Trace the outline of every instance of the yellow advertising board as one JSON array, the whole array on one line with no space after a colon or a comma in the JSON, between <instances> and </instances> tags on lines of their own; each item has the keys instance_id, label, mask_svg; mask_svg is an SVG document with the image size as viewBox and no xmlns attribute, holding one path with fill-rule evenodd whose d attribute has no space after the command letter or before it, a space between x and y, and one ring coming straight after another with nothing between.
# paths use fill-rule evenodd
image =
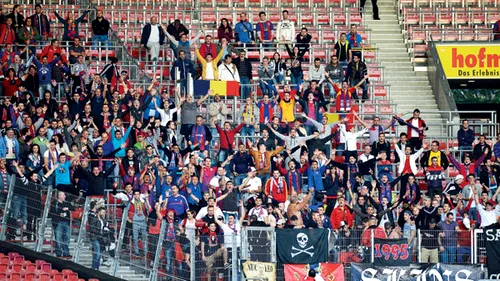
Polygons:
<instances>
[{"instance_id":1,"label":"yellow advertising board","mask_svg":"<svg viewBox=\"0 0 500 281\"><path fill-rule=\"evenodd\" d=\"M454 45L449 45L444 44L440 45L436 45L437 52L447 79L496 79L500 78L500 45L480 44Z\"/></svg>"}]
</instances>

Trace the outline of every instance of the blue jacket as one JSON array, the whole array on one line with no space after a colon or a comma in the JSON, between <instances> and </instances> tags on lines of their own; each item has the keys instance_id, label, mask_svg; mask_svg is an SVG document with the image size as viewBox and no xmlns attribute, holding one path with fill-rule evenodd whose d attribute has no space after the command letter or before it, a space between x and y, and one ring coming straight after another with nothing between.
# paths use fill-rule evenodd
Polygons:
<instances>
[{"instance_id":1,"label":"blue jacket","mask_svg":"<svg viewBox=\"0 0 500 281\"><path fill-rule=\"evenodd\" d=\"M187 79L189 73L192 77L194 74L194 66L191 60L185 59L183 60L179 59L177 60L176 60L173 66L170 71L171 79L175 79L175 68L179 69L180 76L180 80L184 80Z\"/></svg>"},{"instance_id":2,"label":"blue jacket","mask_svg":"<svg viewBox=\"0 0 500 281\"><path fill-rule=\"evenodd\" d=\"M317 191L321 191L324 190L323 185L322 176L328 166L324 165L313 171L312 167L308 167L308 189L312 187ZM301 192L305 192L304 190Z\"/></svg>"},{"instance_id":3,"label":"blue jacket","mask_svg":"<svg viewBox=\"0 0 500 281\"><path fill-rule=\"evenodd\" d=\"M134 124L130 124L130 125L120 140L116 139L115 134L115 126L112 127L111 138L112 136L112 141L114 149L120 148L122 144L126 143L130 134L132 128ZM116 157L120 157L121 158L125 157L125 154L126 152L124 148L121 148L115 155Z\"/></svg>"},{"instance_id":4,"label":"blue jacket","mask_svg":"<svg viewBox=\"0 0 500 281\"><path fill-rule=\"evenodd\" d=\"M467 146L471 147L475 139L474 131L472 129L464 130L464 128L460 128L460 129L457 134L458 142L459 146Z\"/></svg>"},{"instance_id":5,"label":"blue jacket","mask_svg":"<svg viewBox=\"0 0 500 281\"><path fill-rule=\"evenodd\" d=\"M242 43L250 43L253 39L254 41L253 27L252 23L251 23L247 21L243 22L241 21L236 24L234 29L236 37L236 41L240 41Z\"/></svg>"},{"instance_id":6,"label":"blue jacket","mask_svg":"<svg viewBox=\"0 0 500 281\"><path fill-rule=\"evenodd\" d=\"M147 45L151 33L151 29L152 25L149 23L147 23L143 28L141 36L141 45ZM163 45L165 40L165 35L164 31L161 26L158 26L159 32L160 45Z\"/></svg>"},{"instance_id":7,"label":"blue jacket","mask_svg":"<svg viewBox=\"0 0 500 281\"><path fill-rule=\"evenodd\" d=\"M50 83L52 78L52 71L53 67L61 58L61 56L59 56L46 65L44 65L37 60L35 56L33 59L33 62L36 66L38 70L39 84L42 85L46 85Z\"/></svg>"},{"instance_id":8,"label":"blue jacket","mask_svg":"<svg viewBox=\"0 0 500 281\"><path fill-rule=\"evenodd\" d=\"M6 158L7 148L6 142L7 136L2 137L4 138L0 138L0 158ZM14 138L14 146L16 159L19 159L19 152L20 146L18 140Z\"/></svg>"}]
</instances>

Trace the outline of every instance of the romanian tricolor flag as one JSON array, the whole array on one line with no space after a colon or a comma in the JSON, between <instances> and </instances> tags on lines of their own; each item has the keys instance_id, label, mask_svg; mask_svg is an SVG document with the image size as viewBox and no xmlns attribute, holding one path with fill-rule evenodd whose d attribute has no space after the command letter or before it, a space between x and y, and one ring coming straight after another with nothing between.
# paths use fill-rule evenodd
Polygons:
<instances>
[{"instance_id":1,"label":"romanian tricolor flag","mask_svg":"<svg viewBox=\"0 0 500 281\"><path fill-rule=\"evenodd\" d=\"M240 95L239 91L240 87L239 83L236 81L218 81L198 80L194 80L193 83L193 92L194 96L202 96L206 94L208 90L212 90L214 95L226 96L239 97Z\"/></svg>"}]
</instances>

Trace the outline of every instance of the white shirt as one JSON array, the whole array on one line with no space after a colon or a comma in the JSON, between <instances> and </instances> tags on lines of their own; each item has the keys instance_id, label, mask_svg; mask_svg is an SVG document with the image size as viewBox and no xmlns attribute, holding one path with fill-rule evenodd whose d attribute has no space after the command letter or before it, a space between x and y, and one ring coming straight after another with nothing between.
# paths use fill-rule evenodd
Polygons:
<instances>
[{"instance_id":1,"label":"white shirt","mask_svg":"<svg viewBox=\"0 0 500 281\"><path fill-rule=\"evenodd\" d=\"M419 134L417 130L413 129L411 129L409 138L415 137L418 138L419 136ZM411 125L417 128L419 128L419 119L412 119L411 121Z\"/></svg>"},{"instance_id":2,"label":"white shirt","mask_svg":"<svg viewBox=\"0 0 500 281\"><path fill-rule=\"evenodd\" d=\"M345 145L346 140L345 135L341 133L339 137L339 141L340 143L344 143ZM342 129L344 131L346 131L346 125L343 123L339 123L338 125L342 133Z\"/></svg>"},{"instance_id":3,"label":"white shirt","mask_svg":"<svg viewBox=\"0 0 500 281\"><path fill-rule=\"evenodd\" d=\"M483 206L484 205L479 205L478 207L477 205L477 210L479 213L481 217L481 227L483 228L493 224L497 222L496 218L498 217L496 216L500 216L500 205L497 205L494 209L490 211L486 211Z\"/></svg>"},{"instance_id":4,"label":"white shirt","mask_svg":"<svg viewBox=\"0 0 500 281\"><path fill-rule=\"evenodd\" d=\"M368 156L364 153L359 156L359 161L363 162L361 163L366 162L374 158L374 156L370 154Z\"/></svg>"},{"instance_id":5,"label":"white shirt","mask_svg":"<svg viewBox=\"0 0 500 281\"><path fill-rule=\"evenodd\" d=\"M222 177L218 175L216 175L210 180L209 184L210 186L219 187L219 182ZM228 177L225 177L226 182L230 180Z\"/></svg>"},{"instance_id":6,"label":"white shirt","mask_svg":"<svg viewBox=\"0 0 500 281\"><path fill-rule=\"evenodd\" d=\"M206 216L208 212L208 206L204 206L206 207L201 208L196 217L197 220L199 220ZM220 208L216 207L214 216L217 217L224 217L224 215Z\"/></svg>"},{"instance_id":7,"label":"white shirt","mask_svg":"<svg viewBox=\"0 0 500 281\"><path fill-rule=\"evenodd\" d=\"M177 107L173 109L160 109L160 108L156 111L159 113L161 120L160 125L164 127L168 124L167 123L173 119L173 114L178 111L178 109Z\"/></svg>"},{"instance_id":8,"label":"white shirt","mask_svg":"<svg viewBox=\"0 0 500 281\"><path fill-rule=\"evenodd\" d=\"M4 138L6 139L6 145L7 149L6 158L11 159L15 158L15 145L13 140L8 138Z\"/></svg>"},{"instance_id":9,"label":"white shirt","mask_svg":"<svg viewBox=\"0 0 500 281\"><path fill-rule=\"evenodd\" d=\"M207 62L206 65L206 71L205 80L213 80L215 79L212 65L213 64L213 60L212 62Z\"/></svg>"},{"instance_id":10,"label":"white shirt","mask_svg":"<svg viewBox=\"0 0 500 281\"><path fill-rule=\"evenodd\" d=\"M160 41L159 31L159 27L156 23L156 25L151 24L151 32L148 41L148 43L159 43Z\"/></svg>"},{"instance_id":11,"label":"white shirt","mask_svg":"<svg viewBox=\"0 0 500 281\"><path fill-rule=\"evenodd\" d=\"M356 151L357 149L357 138L363 135L369 129L365 128L355 133L347 132L344 127L341 127L341 135L343 134L345 138L346 146L345 150L348 151Z\"/></svg>"},{"instance_id":12,"label":"white shirt","mask_svg":"<svg viewBox=\"0 0 500 281\"><path fill-rule=\"evenodd\" d=\"M258 207L260 208L255 207L250 210L248 215L249 217L253 215L257 216L257 220L260 221L264 221L268 214L267 210L262 206Z\"/></svg>"},{"instance_id":13,"label":"white shirt","mask_svg":"<svg viewBox=\"0 0 500 281\"><path fill-rule=\"evenodd\" d=\"M259 188L259 186L262 186L262 182L260 178L258 177L256 177L252 179L250 178L247 184L248 185L249 185L247 189L249 191L257 191Z\"/></svg>"},{"instance_id":14,"label":"white shirt","mask_svg":"<svg viewBox=\"0 0 500 281\"><path fill-rule=\"evenodd\" d=\"M296 35L295 30L294 22L289 20L283 20L278 23L277 30L277 37L278 41L283 41L283 36L285 41L294 41Z\"/></svg>"},{"instance_id":15,"label":"white shirt","mask_svg":"<svg viewBox=\"0 0 500 281\"><path fill-rule=\"evenodd\" d=\"M224 235L224 244L226 248L233 248L233 235L234 233L236 237L236 241L237 245L241 245L241 239L240 232L241 228L238 221L236 221L233 227L233 228L229 227L229 225L225 223L223 223L221 228L222 228ZM236 231L236 234L233 229L234 228Z\"/></svg>"},{"instance_id":16,"label":"white shirt","mask_svg":"<svg viewBox=\"0 0 500 281\"><path fill-rule=\"evenodd\" d=\"M218 76L219 80L224 81L235 81L240 82L240 79L238 71L235 65L231 63L229 64L228 64L223 63L218 66Z\"/></svg>"}]
</instances>

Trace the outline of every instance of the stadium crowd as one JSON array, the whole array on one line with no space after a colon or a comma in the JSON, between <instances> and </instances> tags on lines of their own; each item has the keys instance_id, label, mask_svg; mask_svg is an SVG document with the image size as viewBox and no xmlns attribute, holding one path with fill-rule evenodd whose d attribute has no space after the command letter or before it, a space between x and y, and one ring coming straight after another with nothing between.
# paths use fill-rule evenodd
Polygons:
<instances>
[{"instance_id":1,"label":"stadium crowd","mask_svg":"<svg viewBox=\"0 0 500 281\"><path fill-rule=\"evenodd\" d=\"M63 38L53 38L51 23L38 4L33 15L16 4L11 13L0 16L1 69L4 76L2 86L0 157L0 181L5 199L11 175L52 186L60 192L52 210L57 245L69 244L69 216L73 208L65 195L105 197L107 189L124 204L131 204L127 227L135 256L143 256L154 251L145 237L159 234L158 221L167 220L166 249L174 249L174 241L193 235L201 238L201 256L209 273L219 257L227 266L233 244L216 238L222 233L240 235L243 224L281 228L330 228L344 245L370 245L369 233L373 230L376 237L406 237L412 250L417 246L417 229L423 233L420 253L422 262L464 262L470 258L470 231L475 228L498 227L500 213L498 181L500 174L500 134L492 147L485 141L492 136L481 135L477 138L466 119L457 134L461 154L440 150L439 142L425 139L426 124L417 108L406 121L398 114L385 121L376 116L367 120L351 108L369 97L367 68L358 50L364 43L354 24L348 34L341 34L329 63L314 59L307 74L302 70L312 39L304 26L296 35L294 23L283 10L281 22L271 23L262 11L259 23L252 24L243 12L234 27L222 18L217 39L205 34L203 43L197 43L205 28L195 36L178 20L165 27L154 17L143 29L141 43L148 50L151 61L158 62L160 46L169 42L176 56L171 76L181 85L176 90L164 89L155 79L145 91L131 84L126 71L121 71L117 58L112 58L100 74L91 75L92 59L78 36L78 24L87 17L85 12L76 20L71 12L66 18L57 17L64 27ZM223 97L208 93L197 99L187 93L187 76L209 80L233 80L241 83L241 104L236 116L231 116ZM243 48L262 43L265 49L286 48L290 58L281 58L278 52L270 58L264 57L258 69L258 81L262 95L252 92L252 65ZM92 22L92 44L109 45L109 23L98 10ZM89 224L94 237L103 237L108 230L105 210L92 202ZM20 228L29 229L25 194L16 194L11 214ZM107 239L92 240L94 255L93 268L100 267L100 254ZM339 115L338 121L331 124L325 114L332 106ZM460 172L455 178L446 178L446 170L452 165ZM425 192L417 177L419 167L424 168ZM68 247L57 246L57 256L70 256ZM406 127L405 132L391 139L395 125ZM71 43L68 54L59 44L59 40ZM65 100L55 100L56 92L64 93ZM168 273L173 261L171 251L166 268ZM37 49L43 49L39 57L35 55ZM357 87L362 88L362 96L358 96ZM200 115L200 108L206 109L206 114Z\"/></svg>"}]
</instances>

